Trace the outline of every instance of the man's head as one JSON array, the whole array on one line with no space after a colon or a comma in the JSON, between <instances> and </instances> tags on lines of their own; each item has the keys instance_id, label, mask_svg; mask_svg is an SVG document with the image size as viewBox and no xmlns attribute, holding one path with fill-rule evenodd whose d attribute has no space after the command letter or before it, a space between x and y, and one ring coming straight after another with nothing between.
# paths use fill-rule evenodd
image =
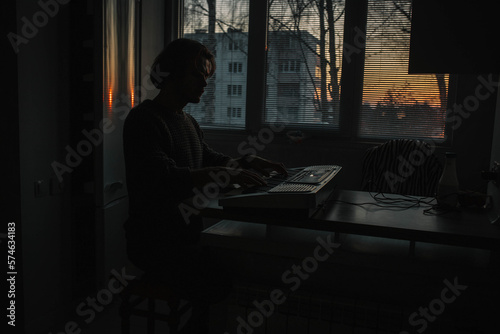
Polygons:
<instances>
[{"instance_id":1,"label":"man's head","mask_svg":"<svg viewBox=\"0 0 500 334\"><path fill-rule=\"evenodd\" d=\"M213 75L215 71L215 59L213 54L202 44L193 40L182 38L173 41L157 56L153 64L150 77L152 82L157 88L161 89L164 84L170 80L181 80L190 75L197 74L203 75L206 79Z\"/></svg>"}]
</instances>

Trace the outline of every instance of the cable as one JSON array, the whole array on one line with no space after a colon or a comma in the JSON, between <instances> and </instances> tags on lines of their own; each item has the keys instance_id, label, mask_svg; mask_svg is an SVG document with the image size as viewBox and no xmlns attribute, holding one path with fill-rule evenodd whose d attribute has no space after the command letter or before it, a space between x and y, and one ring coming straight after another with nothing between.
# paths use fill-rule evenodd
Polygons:
<instances>
[{"instance_id":1,"label":"cable","mask_svg":"<svg viewBox=\"0 0 500 334\"><path fill-rule=\"evenodd\" d=\"M388 197L383 191L378 191L375 193L369 190L368 192L375 202L371 202L357 203L339 200L333 200L333 201L346 204L360 206L370 205L386 209L394 210L396 211L401 210L405 210L416 207L424 207L429 206L428 208L424 209L423 214L429 214L430 210L437 204L434 204L435 198L424 197L420 196L408 195L396 195L399 197ZM378 189L378 186L370 180L367 182L375 185Z\"/></svg>"}]
</instances>

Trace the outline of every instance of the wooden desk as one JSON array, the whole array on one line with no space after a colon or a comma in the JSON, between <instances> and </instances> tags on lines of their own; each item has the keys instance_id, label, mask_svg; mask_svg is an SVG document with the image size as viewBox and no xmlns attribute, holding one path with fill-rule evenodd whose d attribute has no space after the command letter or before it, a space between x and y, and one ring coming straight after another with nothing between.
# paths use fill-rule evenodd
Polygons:
<instances>
[{"instance_id":1,"label":"wooden desk","mask_svg":"<svg viewBox=\"0 0 500 334\"><path fill-rule=\"evenodd\" d=\"M500 226L491 225L488 212L469 209L463 209L441 215L425 215L424 210L429 206L414 207L403 209L375 206L376 202L368 192L341 190L336 190L326 205L315 213L312 217L304 219L287 216L279 212L271 214L263 214L257 211L249 213L227 212L217 204L216 200L212 201L208 207L202 211L202 215L206 217L235 220L273 225L304 228L309 229L361 235L406 240L413 242L426 242L494 250L500 250ZM404 198L402 195L385 195L391 198ZM352 203L362 204L367 203L363 205L356 205Z\"/></svg>"}]
</instances>

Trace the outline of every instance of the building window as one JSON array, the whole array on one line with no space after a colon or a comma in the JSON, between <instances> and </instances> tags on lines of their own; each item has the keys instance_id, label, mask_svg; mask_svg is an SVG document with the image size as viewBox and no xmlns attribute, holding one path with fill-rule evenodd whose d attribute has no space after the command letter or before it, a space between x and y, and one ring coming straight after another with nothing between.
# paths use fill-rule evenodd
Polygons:
<instances>
[{"instance_id":1,"label":"building window","mask_svg":"<svg viewBox=\"0 0 500 334\"><path fill-rule=\"evenodd\" d=\"M211 79L215 93L206 96L194 115L201 125L226 125L227 117L216 113L223 113L230 97L239 96L244 104L248 103L245 94L263 97L262 109L245 116L253 126L262 126L274 122L286 122L288 127L309 128L309 132L316 131L353 138L396 138L401 137L445 139L448 75L407 75L411 21L411 0L368 0L360 2L353 0L298 1L282 0L267 1L267 10L254 10L251 18L249 6L265 6L259 1L239 0L184 0L184 37L205 41L210 49L215 51L217 64L228 64L228 71L217 71L215 78ZM246 70L249 64L263 64L261 69L265 76L265 83L248 81ZM262 56L257 52L249 52L248 45L251 39L267 43L265 60L248 58ZM267 35L251 35L248 28L251 24L267 26ZM240 126L248 129L243 118ZM234 84L234 73L240 74ZM344 29L352 32L344 37Z\"/></svg>"},{"instance_id":2,"label":"building window","mask_svg":"<svg viewBox=\"0 0 500 334\"><path fill-rule=\"evenodd\" d=\"M230 118L241 118L242 114L242 108L240 107L227 107L227 117Z\"/></svg>"},{"instance_id":3,"label":"building window","mask_svg":"<svg viewBox=\"0 0 500 334\"><path fill-rule=\"evenodd\" d=\"M242 71L243 64L240 62L229 62L228 65L228 71L231 73L241 73Z\"/></svg>"},{"instance_id":4,"label":"building window","mask_svg":"<svg viewBox=\"0 0 500 334\"><path fill-rule=\"evenodd\" d=\"M242 85L227 85L227 95L230 96L241 96L242 94Z\"/></svg>"},{"instance_id":5,"label":"building window","mask_svg":"<svg viewBox=\"0 0 500 334\"><path fill-rule=\"evenodd\" d=\"M280 60L279 63L279 72L300 72L300 61L296 60Z\"/></svg>"}]
</instances>

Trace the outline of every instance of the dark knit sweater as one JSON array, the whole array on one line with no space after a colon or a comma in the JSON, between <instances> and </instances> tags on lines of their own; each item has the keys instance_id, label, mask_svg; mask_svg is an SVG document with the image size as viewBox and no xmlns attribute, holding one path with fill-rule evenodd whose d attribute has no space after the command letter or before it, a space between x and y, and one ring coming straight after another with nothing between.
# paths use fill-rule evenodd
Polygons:
<instances>
[{"instance_id":1,"label":"dark knit sweater","mask_svg":"<svg viewBox=\"0 0 500 334\"><path fill-rule=\"evenodd\" d=\"M203 133L195 119L186 113L175 113L167 110L159 104L151 100L147 100L131 110L125 121L123 138L127 185L129 196L129 218L125 225L128 247L141 250L147 245L151 250L151 244L156 248L167 249L188 243L195 243L201 227L199 219L187 224L179 210L180 201L193 196L193 184L189 170L210 166L221 166L226 165L230 157L214 151L203 141Z\"/></svg>"}]
</instances>

